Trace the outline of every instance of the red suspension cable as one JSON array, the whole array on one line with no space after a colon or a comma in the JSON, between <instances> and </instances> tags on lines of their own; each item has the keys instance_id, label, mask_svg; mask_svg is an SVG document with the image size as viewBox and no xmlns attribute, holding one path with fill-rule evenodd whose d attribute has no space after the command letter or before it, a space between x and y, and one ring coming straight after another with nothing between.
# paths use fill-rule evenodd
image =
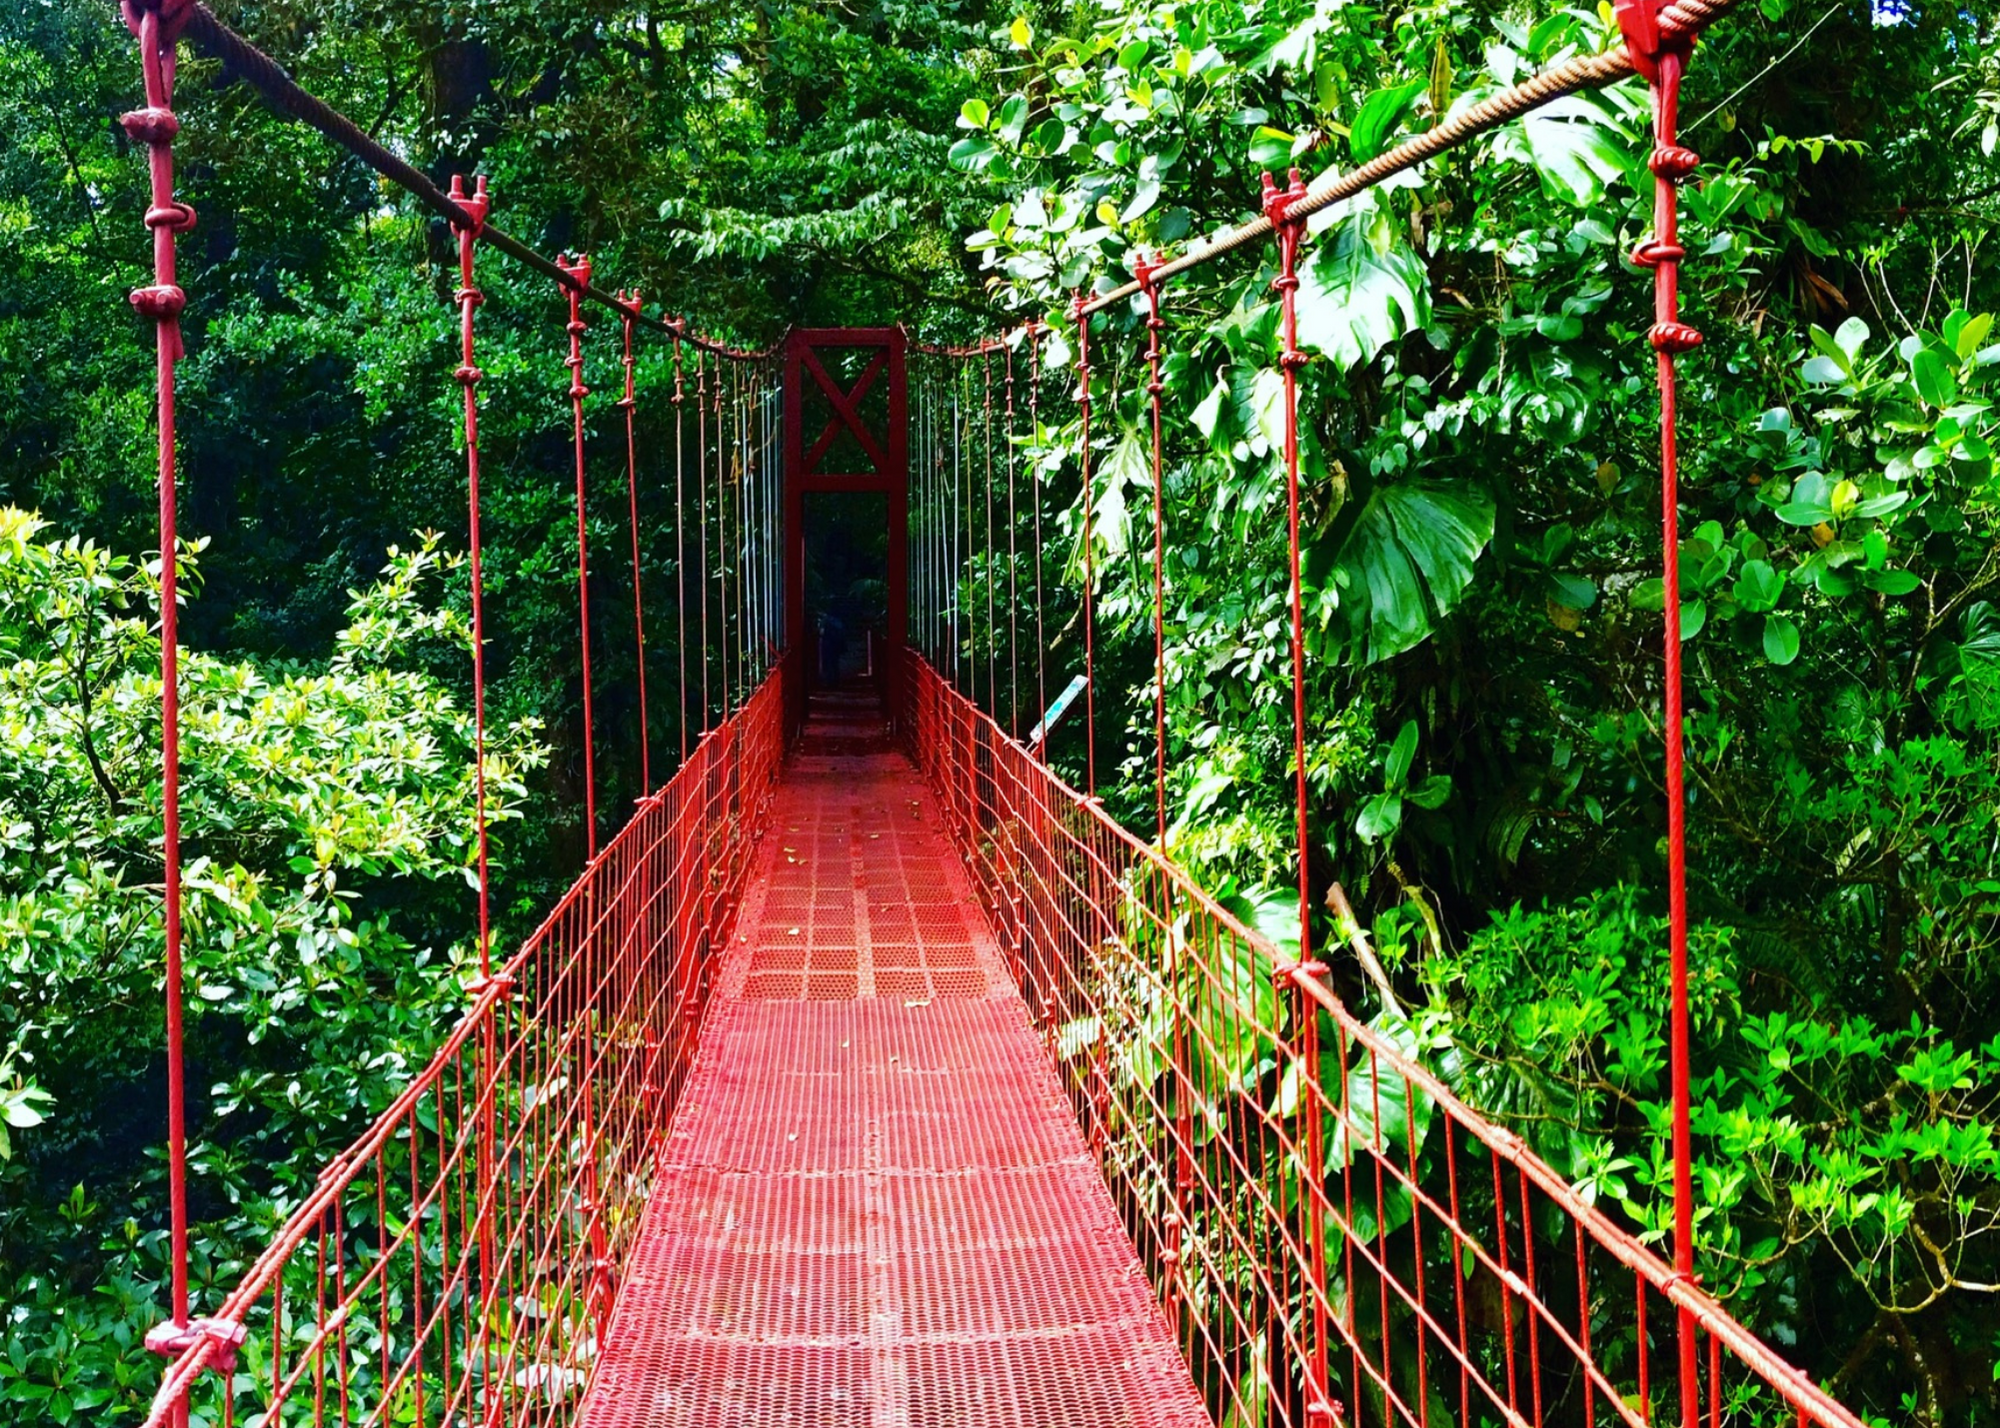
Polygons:
<instances>
[{"instance_id":1,"label":"red suspension cable","mask_svg":"<svg viewBox=\"0 0 2000 1428\"><path fill-rule=\"evenodd\" d=\"M154 282L128 295L134 310L155 323L162 739L164 972L170 1221L170 1318L146 1334L149 1349L176 1356L203 1331L190 1321L183 1006L183 949L179 787L179 706L177 626L176 435L176 364L184 354L179 318L187 299L177 282L176 238L195 225L194 210L176 199L172 144L180 126L172 109L178 36L187 19L188 5L167 0L124 0L123 16L139 43L146 103L119 120L131 139L147 147L151 197L143 220L153 239ZM176 1420L186 1422L184 1405Z\"/></svg>"},{"instance_id":2,"label":"red suspension cable","mask_svg":"<svg viewBox=\"0 0 2000 1428\"><path fill-rule=\"evenodd\" d=\"M675 556L677 634L679 685L678 718L681 762L685 763L688 757L687 662L684 479L684 371L681 339L677 333L673 338L675 449Z\"/></svg>"},{"instance_id":3,"label":"red suspension cable","mask_svg":"<svg viewBox=\"0 0 2000 1428\"><path fill-rule=\"evenodd\" d=\"M649 727L648 723L639 518L636 479L635 392L633 338L634 319L642 309L641 293L635 289L618 293L620 302L627 305L622 312L624 393L617 404L624 410L628 453L628 492L635 627L638 710L641 748L642 796L651 792Z\"/></svg>"},{"instance_id":4,"label":"red suspension cable","mask_svg":"<svg viewBox=\"0 0 2000 1428\"><path fill-rule=\"evenodd\" d=\"M1007 729L1010 737L1019 738L1019 643L1018 620L1019 595L1017 490L1015 449L1016 427L1014 362L1012 346L1004 347L1004 402L1009 568L1009 653L1010 693Z\"/></svg>"},{"instance_id":5,"label":"red suspension cable","mask_svg":"<svg viewBox=\"0 0 2000 1428\"><path fill-rule=\"evenodd\" d=\"M1300 171L1293 169L1288 187L1280 191L1268 173L1263 176L1263 205L1278 240L1280 271L1274 285L1280 296L1283 394L1285 425L1283 456L1287 479L1288 572L1293 688L1293 736L1300 962L1311 957L1311 912L1309 878L1308 789L1306 762L1304 630L1301 561L1299 448L1297 422L1297 373L1307 360L1298 347L1296 302L1298 250L1304 234L1304 219L1291 217L1289 210L1306 195Z\"/></svg>"},{"instance_id":6,"label":"red suspension cable","mask_svg":"<svg viewBox=\"0 0 2000 1428\"><path fill-rule=\"evenodd\" d=\"M699 612L701 648L702 734L705 739L710 727L711 700L710 667L709 576L707 507L707 424L708 402L707 372L703 352L696 350L698 439L697 446L697 471L700 599Z\"/></svg>"},{"instance_id":7,"label":"red suspension cable","mask_svg":"<svg viewBox=\"0 0 2000 1428\"><path fill-rule=\"evenodd\" d=\"M580 606L585 817L587 857L594 862L598 848L595 809L594 753L591 650L588 589L586 485L583 401L589 390L583 380L582 334L588 329L581 315L581 298L578 286L565 286L562 290L568 298L570 352L566 363L572 374L568 392L572 402L575 467L575 493L578 548L577 565ZM589 286L592 265L587 255L573 259L565 254L559 264L577 285Z\"/></svg>"},{"instance_id":8,"label":"red suspension cable","mask_svg":"<svg viewBox=\"0 0 2000 1428\"><path fill-rule=\"evenodd\" d=\"M994 414L991 352L981 352L984 400L982 440L985 461L984 514L984 568L987 600L988 710L997 717L999 706L997 694L997 667L996 572L994 566L996 551L993 528L994 518Z\"/></svg>"},{"instance_id":9,"label":"red suspension cable","mask_svg":"<svg viewBox=\"0 0 2000 1428\"><path fill-rule=\"evenodd\" d=\"M1033 509L1035 632L1037 675L1037 716L1048 709L1046 670L1047 643L1044 628L1042 509L1040 482L1040 460L1039 392L1041 376L1039 345L1042 329L1038 323L1030 322L1027 329L1030 359L1029 395L1030 399L1030 422L1035 459L1030 468L1031 498ZM1044 737L1039 751L1046 758L1048 740Z\"/></svg>"},{"instance_id":10,"label":"red suspension cable","mask_svg":"<svg viewBox=\"0 0 2000 1428\"><path fill-rule=\"evenodd\" d=\"M481 982L491 976L489 882L489 832L487 815L483 593L477 386L483 375L474 360L474 315L484 299L474 281L474 251L490 206L486 177L477 177L475 192L467 197L462 176L453 176L450 195L470 217L470 222L456 228L459 249L460 283L453 296L460 310L461 362L453 373L463 392L463 431L466 450L469 527L469 574L471 589L473 686L475 721L475 804L477 852L479 955Z\"/></svg>"},{"instance_id":11,"label":"red suspension cable","mask_svg":"<svg viewBox=\"0 0 2000 1428\"><path fill-rule=\"evenodd\" d=\"M727 513L724 473L727 448L724 419L724 369L718 361L711 397L715 448L717 621L719 632L717 647L718 673L721 698L720 718L726 719L732 707L729 636Z\"/></svg>"},{"instance_id":12,"label":"red suspension cable","mask_svg":"<svg viewBox=\"0 0 2000 1428\"><path fill-rule=\"evenodd\" d=\"M1164 534L1161 334L1166 325L1160 315L1160 288L1154 277L1157 264L1141 257L1136 270L1147 305L1147 358L1149 378L1147 388L1150 403L1154 533L1153 576L1155 653L1154 704L1156 744L1155 772L1157 840L1163 855L1167 852L1166 748L1164 625Z\"/></svg>"},{"instance_id":13,"label":"red suspension cable","mask_svg":"<svg viewBox=\"0 0 2000 1428\"><path fill-rule=\"evenodd\" d=\"M1081 288L1076 293L1073 312L1078 331L1078 379L1077 399L1080 413L1080 458L1082 482L1082 537L1084 574L1082 605L1085 656L1086 796L1096 798L1094 636L1094 557L1092 533L1091 410L1089 351L1089 321Z\"/></svg>"},{"instance_id":14,"label":"red suspension cable","mask_svg":"<svg viewBox=\"0 0 2000 1428\"><path fill-rule=\"evenodd\" d=\"M1691 1145L1689 997L1681 621L1679 581L1676 356L1701 344L1701 334L1678 318L1678 270L1685 253L1678 241L1677 187L1694 172L1699 159L1677 139L1679 88L1693 36L1672 37L1661 30L1655 0L1623 0L1616 13L1635 67L1649 81L1654 108L1654 145L1648 165L1656 177L1654 235L1636 248L1632 261L1655 272L1655 321L1647 334L1655 351L1660 413L1664 612L1664 731L1668 837L1668 889L1670 932L1670 1056L1674 1221L1674 1267L1677 1276L1695 1282ZM1678 1307L1678 1363L1682 1428L1697 1428L1700 1414L1697 1330L1693 1314L1685 1305Z\"/></svg>"}]
</instances>

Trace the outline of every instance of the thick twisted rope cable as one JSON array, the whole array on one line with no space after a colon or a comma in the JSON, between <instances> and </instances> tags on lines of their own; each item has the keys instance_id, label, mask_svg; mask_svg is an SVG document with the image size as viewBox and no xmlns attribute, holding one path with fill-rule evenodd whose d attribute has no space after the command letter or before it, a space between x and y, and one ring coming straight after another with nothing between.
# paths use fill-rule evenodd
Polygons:
<instances>
[{"instance_id":1,"label":"thick twisted rope cable","mask_svg":"<svg viewBox=\"0 0 2000 1428\"><path fill-rule=\"evenodd\" d=\"M309 126L371 167L457 228L469 224L474 216L423 173L366 133L353 121L298 85L280 63L220 20L206 5L194 4L187 10L182 35L203 52L223 62L231 74L252 86L275 111ZM481 233L481 241L586 299L625 314L629 309L614 295L565 273L558 263L487 222ZM766 356L779 349L777 345L757 350L739 349L687 330L684 322L631 312L634 323L720 355L736 357Z\"/></svg>"},{"instance_id":2,"label":"thick twisted rope cable","mask_svg":"<svg viewBox=\"0 0 2000 1428\"><path fill-rule=\"evenodd\" d=\"M1474 106L1346 173L1329 170L1316 177L1291 213L1305 219L1469 140L1522 117L1556 99L1588 89L1601 88L1639 73L1632 56L1623 48L1560 61L1539 74ZM1219 234L1151 270L1152 282L1164 281L1273 235L1271 220L1262 216ZM1677 0L1660 11L1655 20L1662 37L1691 40L1735 6L1738 0ZM1135 279L1083 302L1080 314L1086 317L1142 293L1142 284Z\"/></svg>"}]
</instances>

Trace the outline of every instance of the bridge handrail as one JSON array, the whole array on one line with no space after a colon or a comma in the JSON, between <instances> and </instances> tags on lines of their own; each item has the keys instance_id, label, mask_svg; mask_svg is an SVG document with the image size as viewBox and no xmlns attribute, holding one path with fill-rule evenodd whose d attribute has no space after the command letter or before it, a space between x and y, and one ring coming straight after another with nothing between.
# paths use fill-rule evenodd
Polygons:
<instances>
[{"instance_id":1,"label":"bridge handrail","mask_svg":"<svg viewBox=\"0 0 2000 1428\"><path fill-rule=\"evenodd\" d=\"M986 777L1001 802L999 756L1004 753L1019 779L1025 772L1131 861L1122 871L1098 858L1093 840L1071 835L1106 875L1128 890L1139 882L1132 870L1142 867L1170 888L1172 902L1247 946L1333 1025L1339 1037L1391 1071L1463 1129L1467 1136L1513 1168L1598 1247L1650 1289L1690 1315L1700 1330L1767 1385L1805 1422L1833 1428L1867 1428L1863 1421L1736 1320L1728 1310L1584 1197L1519 1137L1466 1103L1429 1068L1358 1018L1322 977L1325 968L1288 959L1277 945L1230 912L1152 844L1141 840L1110 816L1101 803L1072 786L921 657L909 658L912 719L905 742L954 815L954 831L976 875L995 861L979 857L980 808L965 806L963 790ZM1449 1210L1424 1197L1413 1168L1407 1173L1383 1155L1380 1110L1361 1123L1350 1109L1322 1102L1322 1108L1374 1142L1357 1144L1456 1232L1463 1246L1489 1269L1532 1297L1533 1288L1491 1257L1463 1227L1456 1204ZM1547 1331L1563 1338L1608 1402L1620 1402L1609 1381L1589 1358L1587 1334L1580 1344L1545 1307L1537 1307ZM1024 937L1019 913L1001 905L1021 893L980 876L980 887L997 919ZM1286 1046L1284 1030L1259 1022L1257 1009L1228 989L1238 1015L1300 1063L1306 1059L1302 1047ZM992 771L978 772L978 755L958 729L992 752ZM922 727L932 708L958 728L949 733ZM1653 1420L1629 1409L1622 1416L1637 1426ZM1029 796L1037 809L1055 800ZM1287 1141L1290 1152L1304 1153L1304 1145ZM1323 1285L1307 1297L1327 1298ZM994 809L996 823L1008 810Z\"/></svg>"},{"instance_id":2,"label":"bridge handrail","mask_svg":"<svg viewBox=\"0 0 2000 1428\"><path fill-rule=\"evenodd\" d=\"M658 948L633 948L635 925L644 921L655 943L670 944L665 974L678 1004L668 1010L680 1021L705 1007L710 960L725 935L747 867L747 848L766 817L782 743L782 687L790 661L780 661L734 715L707 733L665 785L636 803L632 817L596 856L496 975L471 988L473 998L428 1061L359 1137L325 1164L316 1182L212 1314L193 1321L189 1344L172 1360L151 1403L146 1428L172 1423L207 1369L232 1370L258 1304L272 1296L276 1321L292 1257L334 1223L338 1239L343 1198L414 1125L425 1099L445 1093L469 1052L481 1058L471 1099L458 1084L460 1128L448 1156L440 1149L429 1191L419 1193L412 1173L413 1223L454 1173L482 1184L459 1241L458 1271L445 1266L444 1289L480 1295L482 1326L491 1318L502 1267L489 1262L477 1273L469 1265L467 1238L478 1233L493 1257L492 1225L507 1187L504 1173L482 1173L482 1165L504 1167L521 1149L522 1128L498 1140L493 1120L510 1077L530 1059L516 1053L545 1016L563 1021L551 1060L567 1064L583 1027L623 1027L642 968L635 964ZM291 1375L282 1374L284 1344L272 1334L272 1401L266 1411L279 1409L311 1366L323 1375L328 1336L344 1331L367 1282L378 1277L388 1293L387 1257L404 1244L400 1233L329 1315L324 1310ZM676 1076L692 1051L694 1024L660 1026L652 1017L642 1091L653 1100L648 1136L663 1127L673 1102L658 1078L661 1055L680 1058L666 1072ZM658 886L638 886L647 858L688 831L681 827L692 810L702 825L702 888L691 896L687 879L653 879ZM384 1403L414 1362L423 1375L421 1343L433 1337L438 1311L414 1328L411 1348L390 1376L386 1349ZM603 1149L593 1134L586 1181L625 1159L635 1132ZM720 868L710 865L707 848L718 815L741 833ZM532 990L534 1009L519 1026L506 1028L506 1007L525 990ZM643 912L664 893L674 899L668 920L646 919ZM608 1053L587 1050L582 1079L596 1080ZM484 1326L459 1357L494 1352ZM530 989L538 963L554 955L565 963ZM624 1005L605 1006L610 982L629 981ZM536 1168L532 1195L539 1200L550 1174L546 1163ZM608 1087L606 1097L632 1086L629 1066ZM574 1127L579 1099L572 1088L562 1125ZM234 1396L234 1374L224 1372L220 1393ZM446 1321L444 1356L458 1350ZM609 937L620 943L608 958L598 945ZM470 1393L470 1369L461 1380L461 1394ZM580 1115L588 1127L592 1111L587 1101Z\"/></svg>"}]
</instances>

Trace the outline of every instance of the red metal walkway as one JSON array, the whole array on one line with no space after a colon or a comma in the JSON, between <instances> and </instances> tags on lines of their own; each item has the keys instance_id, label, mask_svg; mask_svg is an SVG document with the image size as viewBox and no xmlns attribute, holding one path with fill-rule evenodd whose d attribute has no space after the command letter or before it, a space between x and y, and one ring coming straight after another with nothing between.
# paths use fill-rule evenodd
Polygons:
<instances>
[{"instance_id":1,"label":"red metal walkway","mask_svg":"<svg viewBox=\"0 0 2000 1428\"><path fill-rule=\"evenodd\" d=\"M1210 1423L1149 1286L926 789L862 704L823 701L784 780L703 1034L695 1070L674 1121L581 1422L592 1427L896 1428L975 1424L983 1428L1109 1428Z\"/></svg>"}]
</instances>

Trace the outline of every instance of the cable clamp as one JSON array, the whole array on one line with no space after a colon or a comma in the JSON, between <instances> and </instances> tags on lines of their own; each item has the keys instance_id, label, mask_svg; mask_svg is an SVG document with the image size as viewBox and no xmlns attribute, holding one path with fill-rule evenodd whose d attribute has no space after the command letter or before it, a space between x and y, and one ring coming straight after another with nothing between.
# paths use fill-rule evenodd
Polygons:
<instances>
[{"instance_id":1,"label":"cable clamp","mask_svg":"<svg viewBox=\"0 0 2000 1428\"><path fill-rule=\"evenodd\" d=\"M157 1324L145 1334L144 1343L148 1350L170 1358L177 1358L205 1342L213 1345L205 1367L226 1374L234 1371L238 1351L247 1338L247 1326L235 1321L221 1318L195 1318L182 1325L169 1320Z\"/></svg>"},{"instance_id":2,"label":"cable clamp","mask_svg":"<svg viewBox=\"0 0 2000 1428\"><path fill-rule=\"evenodd\" d=\"M592 275L592 264L588 254L573 258L565 252L559 256L556 267L576 286L571 289L573 295L580 296L581 290L590 286Z\"/></svg>"},{"instance_id":3,"label":"cable clamp","mask_svg":"<svg viewBox=\"0 0 2000 1428\"><path fill-rule=\"evenodd\" d=\"M516 982L515 978L511 973L502 972L475 977L467 986L467 990L475 999L484 994L489 987L497 990L497 1000L504 1000L512 995Z\"/></svg>"},{"instance_id":4,"label":"cable clamp","mask_svg":"<svg viewBox=\"0 0 2000 1428\"><path fill-rule=\"evenodd\" d=\"M1657 83L1659 76L1658 61L1662 55L1669 53L1687 54L1695 44L1694 36L1663 32L1659 24L1659 13L1666 8L1670 0L1616 0L1614 14L1625 42L1625 50L1637 73L1649 83Z\"/></svg>"},{"instance_id":5,"label":"cable clamp","mask_svg":"<svg viewBox=\"0 0 2000 1428\"><path fill-rule=\"evenodd\" d=\"M483 175L476 175L474 192L468 194L465 188L463 175L454 174L451 180L449 196L463 214L465 221L453 221L451 226L477 239L482 235L491 207L487 178Z\"/></svg>"},{"instance_id":6,"label":"cable clamp","mask_svg":"<svg viewBox=\"0 0 2000 1428\"><path fill-rule=\"evenodd\" d=\"M1264 217L1281 233L1288 228L1295 230L1303 228L1304 219L1292 217L1292 211L1308 194L1300 169L1295 167L1289 170L1287 187L1280 189L1269 172L1263 173L1261 180L1261 210Z\"/></svg>"},{"instance_id":7,"label":"cable clamp","mask_svg":"<svg viewBox=\"0 0 2000 1428\"><path fill-rule=\"evenodd\" d=\"M139 35L144 15L149 11L158 17L160 41L163 48L171 46L176 42L196 9L195 0L121 0L122 15L134 35Z\"/></svg>"},{"instance_id":8,"label":"cable clamp","mask_svg":"<svg viewBox=\"0 0 2000 1428\"><path fill-rule=\"evenodd\" d=\"M1158 255L1142 251L1135 256L1132 269L1136 283L1150 298L1157 290L1157 274L1163 265L1157 259Z\"/></svg>"}]
</instances>

